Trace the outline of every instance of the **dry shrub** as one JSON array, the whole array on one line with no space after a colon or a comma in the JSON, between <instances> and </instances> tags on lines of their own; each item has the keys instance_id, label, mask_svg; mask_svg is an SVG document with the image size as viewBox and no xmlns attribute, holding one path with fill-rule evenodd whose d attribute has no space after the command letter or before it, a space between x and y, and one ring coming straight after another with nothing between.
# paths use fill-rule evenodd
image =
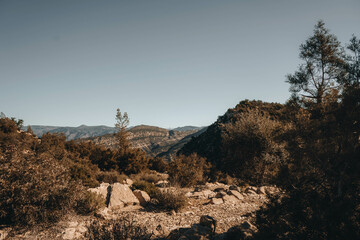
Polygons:
<instances>
[{"instance_id":1,"label":"dry shrub","mask_svg":"<svg viewBox=\"0 0 360 240\"><path fill-rule=\"evenodd\" d=\"M84 186L92 188L100 186L99 185L99 183L96 178L96 173L99 169L95 166L86 162L70 162L71 165L70 168L71 177L76 180L80 180Z\"/></svg>"},{"instance_id":2,"label":"dry shrub","mask_svg":"<svg viewBox=\"0 0 360 240\"><path fill-rule=\"evenodd\" d=\"M155 172L147 171L143 171L139 173L135 175L136 174L131 175L131 179L135 180L136 181L144 181L152 183L157 183L159 181L167 179L160 175Z\"/></svg>"},{"instance_id":3,"label":"dry shrub","mask_svg":"<svg viewBox=\"0 0 360 240\"><path fill-rule=\"evenodd\" d=\"M268 114L257 109L251 109L242 113L240 119L233 123L227 123L222 126L223 131L222 138L222 147L224 154L223 170L232 175L249 181L256 184L266 183L275 181L282 167L288 158L288 154L286 150L284 141L281 141L280 136L291 127L271 118Z\"/></svg>"},{"instance_id":4,"label":"dry shrub","mask_svg":"<svg viewBox=\"0 0 360 240\"><path fill-rule=\"evenodd\" d=\"M139 180L140 181L135 181L132 186L133 189L138 189L147 192L151 198L153 198L157 196L157 194L161 191L153 184L145 181Z\"/></svg>"},{"instance_id":5,"label":"dry shrub","mask_svg":"<svg viewBox=\"0 0 360 240\"><path fill-rule=\"evenodd\" d=\"M96 177L99 182L103 182L111 184L118 182L120 182L121 183L129 177L124 174L121 174L118 172L114 170L110 170L112 171L103 171L98 173Z\"/></svg>"},{"instance_id":6,"label":"dry shrub","mask_svg":"<svg viewBox=\"0 0 360 240\"><path fill-rule=\"evenodd\" d=\"M84 191L80 197L76 204L76 208L75 209L77 213L85 215L88 214L92 213L99 209L106 207L104 198L102 195L92 192L88 191Z\"/></svg>"},{"instance_id":7,"label":"dry shrub","mask_svg":"<svg viewBox=\"0 0 360 240\"><path fill-rule=\"evenodd\" d=\"M146 227L135 224L131 219L121 218L122 219L107 221L103 222L95 221L91 223L86 234L86 238L90 240L117 240L121 239L142 240L146 240L151 238L152 234L147 233Z\"/></svg>"},{"instance_id":8,"label":"dry shrub","mask_svg":"<svg viewBox=\"0 0 360 240\"><path fill-rule=\"evenodd\" d=\"M82 190L81 186L71 179L68 169L61 165L54 159L44 155L36 156L29 155L23 156L18 154L12 156L0 158L0 223L23 225L33 225L39 223L50 223L57 220L72 209L75 204L78 197L78 193Z\"/></svg>"},{"instance_id":9,"label":"dry shrub","mask_svg":"<svg viewBox=\"0 0 360 240\"><path fill-rule=\"evenodd\" d=\"M158 206L167 210L173 210L177 211L185 207L188 203L187 198L183 192L178 190L167 189L163 191L158 191L154 197L158 200Z\"/></svg>"},{"instance_id":10,"label":"dry shrub","mask_svg":"<svg viewBox=\"0 0 360 240\"><path fill-rule=\"evenodd\" d=\"M205 158L200 157L195 153L188 156L182 155L177 156L174 161L170 163L169 171L170 181L174 186L178 184L182 187L187 187L199 184L206 183L207 179L206 175L209 173L210 165L207 163Z\"/></svg>"}]
</instances>

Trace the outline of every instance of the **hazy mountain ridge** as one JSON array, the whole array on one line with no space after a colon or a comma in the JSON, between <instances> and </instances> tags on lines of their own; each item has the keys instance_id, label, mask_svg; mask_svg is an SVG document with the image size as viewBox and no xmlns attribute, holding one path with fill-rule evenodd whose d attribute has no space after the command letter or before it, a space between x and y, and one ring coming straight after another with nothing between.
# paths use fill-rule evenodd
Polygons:
<instances>
[{"instance_id":1,"label":"hazy mountain ridge","mask_svg":"<svg viewBox=\"0 0 360 240\"><path fill-rule=\"evenodd\" d=\"M175 128L171 130L154 126L142 125L129 128L129 138L134 148L140 148L146 152L151 156L160 156L170 158L169 156L176 153L180 149L189 141L194 137L204 132L206 128L203 127L187 126ZM48 132L51 133L62 133L66 136L67 140L88 141L92 141L97 144L112 148L116 148L116 140L114 134L117 130L113 127L103 126L89 126L83 125L76 127L42 126L44 125L32 125L31 127L34 133L39 137ZM26 130L27 126L22 128Z\"/></svg>"},{"instance_id":2,"label":"hazy mountain ridge","mask_svg":"<svg viewBox=\"0 0 360 240\"><path fill-rule=\"evenodd\" d=\"M129 129L129 138L134 148L140 148L152 156L160 156L167 157L177 151L194 136L198 134L199 130L178 131L174 130L170 130L162 128L151 126L144 125L140 125ZM78 141L92 141L96 144L102 145L111 148L116 148L116 140L114 134L106 134L106 135L87 138Z\"/></svg>"},{"instance_id":3,"label":"hazy mountain ridge","mask_svg":"<svg viewBox=\"0 0 360 240\"><path fill-rule=\"evenodd\" d=\"M48 132L51 133L62 133L66 136L67 140L72 140L91 137L114 133L117 130L113 127L110 127L102 125L98 126L89 126L83 125L76 127L71 127L51 126L35 125L31 125L31 129L33 130L34 134L40 137L44 134ZM27 126L23 128L26 130Z\"/></svg>"}]
</instances>

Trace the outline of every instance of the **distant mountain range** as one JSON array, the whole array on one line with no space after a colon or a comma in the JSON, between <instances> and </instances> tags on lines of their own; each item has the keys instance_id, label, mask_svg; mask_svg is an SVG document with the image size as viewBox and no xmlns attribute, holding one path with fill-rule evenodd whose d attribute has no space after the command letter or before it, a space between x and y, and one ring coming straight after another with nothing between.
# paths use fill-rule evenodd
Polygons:
<instances>
[{"instance_id":1,"label":"distant mountain range","mask_svg":"<svg viewBox=\"0 0 360 240\"><path fill-rule=\"evenodd\" d=\"M170 130L181 131L197 130L200 130L204 128L205 127L190 126L186 126L182 127L178 127Z\"/></svg>"},{"instance_id":2,"label":"distant mountain range","mask_svg":"<svg viewBox=\"0 0 360 240\"><path fill-rule=\"evenodd\" d=\"M63 127L51 126L35 125L31 125L31 129L33 130L34 134L40 137L44 134L49 132L50 133L62 133L66 136L67 140L72 140L97 136L101 136L102 135L115 133L116 129L114 127L102 126L104 125L98 126L90 126L82 125L78 127ZM25 130L27 129L27 125L24 129Z\"/></svg>"},{"instance_id":3,"label":"distant mountain range","mask_svg":"<svg viewBox=\"0 0 360 240\"><path fill-rule=\"evenodd\" d=\"M170 130L162 128L151 126L144 125L140 125L129 129L129 139L131 142L133 147L140 148L146 152L151 156L161 156L170 159L172 154L174 154L188 142L193 136L197 136L207 128L200 128L192 127L195 129L184 131ZM84 139L80 139L77 141L91 141L96 144L111 148L116 148L116 139L114 134L107 134L102 136L92 137Z\"/></svg>"},{"instance_id":4,"label":"distant mountain range","mask_svg":"<svg viewBox=\"0 0 360 240\"><path fill-rule=\"evenodd\" d=\"M151 156L161 156L171 160L171 155L175 154L180 149L193 137L197 136L207 129L205 127L187 126L175 128L171 130L153 126L141 125L129 128L129 139L134 147L143 149L146 152ZM103 126L90 126L82 125L78 127L61 127L53 126L31 125L31 128L35 135L39 137L46 133L62 133L66 136L67 140L75 140L79 142L84 141L92 141L96 144L111 148L116 148L116 140L114 134L117 130L113 127ZM23 129L26 130L28 126L24 126Z\"/></svg>"}]
</instances>

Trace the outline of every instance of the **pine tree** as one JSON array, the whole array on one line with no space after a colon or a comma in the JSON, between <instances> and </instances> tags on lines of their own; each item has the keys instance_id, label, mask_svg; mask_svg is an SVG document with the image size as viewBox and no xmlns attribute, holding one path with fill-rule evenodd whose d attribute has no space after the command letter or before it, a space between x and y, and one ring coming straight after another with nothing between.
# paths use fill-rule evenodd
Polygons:
<instances>
[{"instance_id":1,"label":"pine tree","mask_svg":"<svg viewBox=\"0 0 360 240\"><path fill-rule=\"evenodd\" d=\"M290 90L295 98L297 98L304 102L314 102L317 104L321 104L325 97L329 97L340 90L338 82L342 78L345 73L344 68L344 51L341 46L335 35L329 33L329 30L325 28L325 25L323 21L319 21L315 26L313 34L305 43L300 45L300 59L304 61L296 72L287 76L287 82L291 85Z\"/></svg>"}]
</instances>

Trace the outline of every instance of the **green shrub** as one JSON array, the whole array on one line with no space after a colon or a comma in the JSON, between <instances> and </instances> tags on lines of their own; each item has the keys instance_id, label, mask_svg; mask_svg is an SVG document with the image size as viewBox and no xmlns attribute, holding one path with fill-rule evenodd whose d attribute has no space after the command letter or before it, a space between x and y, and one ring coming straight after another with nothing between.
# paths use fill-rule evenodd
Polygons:
<instances>
[{"instance_id":1,"label":"green shrub","mask_svg":"<svg viewBox=\"0 0 360 240\"><path fill-rule=\"evenodd\" d=\"M169 210L173 210L177 211L183 208L187 205L187 198L184 193L178 190L167 189L163 191L158 191L154 197L158 200L158 206L165 209Z\"/></svg>"},{"instance_id":2,"label":"green shrub","mask_svg":"<svg viewBox=\"0 0 360 240\"><path fill-rule=\"evenodd\" d=\"M98 173L96 177L99 182L103 182L111 184L118 182L122 183L122 182L129 177L124 174L121 174L118 172L114 170L110 170L112 171L102 171Z\"/></svg>"},{"instance_id":3,"label":"green shrub","mask_svg":"<svg viewBox=\"0 0 360 240\"><path fill-rule=\"evenodd\" d=\"M84 191L83 193L77 201L76 206L76 212L80 214L87 214L92 213L99 209L106 207L105 203L105 199L100 195L96 193L88 191Z\"/></svg>"},{"instance_id":4,"label":"green shrub","mask_svg":"<svg viewBox=\"0 0 360 240\"><path fill-rule=\"evenodd\" d=\"M92 222L88 227L88 230L86 234L86 238L90 240L118 240L122 239L127 240L125 239L138 240L147 240L151 238L152 234L149 234L144 226L137 225L131 220L125 218L121 218L121 219L102 222L96 221Z\"/></svg>"},{"instance_id":5,"label":"green shrub","mask_svg":"<svg viewBox=\"0 0 360 240\"><path fill-rule=\"evenodd\" d=\"M138 189L147 192L151 198L153 198L157 196L157 194L161 191L153 184L145 181L139 180L140 181L135 181L132 186L133 189Z\"/></svg>"},{"instance_id":6,"label":"green shrub","mask_svg":"<svg viewBox=\"0 0 360 240\"><path fill-rule=\"evenodd\" d=\"M181 155L177 156L174 161L170 163L169 172L170 182L174 185L178 184L182 187L186 187L196 185L194 184L199 184L203 183L207 181L206 175L208 174L211 166L207 163L205 158L199 157L195 152L189 156Z\"/></svg>"},{"instance_id":7,"label":"green shrub","mask_svg":"<svg viewBox=\"0 0 360 240\"><path fill-rule=\"evenodd\" d=\"M156 172L147 171L143 171L139 173L135 175L135 174L130 177L136 181L144 181L152 183L157 183L158 181L165 180L163 176L160 175L155 173Z\"/></svg>"},{"instance_id":8,"label":"green shrub","mask_svg":"<svg viewBox=\"0 0 360 240\"><path fill-rule=\"evenodd\" d=\"M71 210L75 205L78 195L82 190L81 186L71 179L68 169L61 165L54 159L47 157L43 155L37 156L28 155L24 156L17 154L10 157L0 157L0 223L6 224L25 225L32 225L40 223L50 223L56 221Z\"/></svg>"},{"instance_id":9,"label":"green shrub","mask_svg":"<svg viewBox=\"0 0 360 240\"><path fill-rule=\"evenodd\" d=\"M268 113L259 110L255 108L242 112L239 119L235 122L222 125L222 149L224 156L221 168L226 172L234 176L250 182L254 184L272 183L277 180L279 172L288 159L288 154L285 148L285 142L281 140L282 134L286 132L291 126L272 119Z\"/></svg>"},{"instance_id":10,"label":"green shrub","mask_svg":"<svg viewBox=\"0 0 360 240\"><path fill-rule=\"evenodd\" d=\"M76 180L80 180L84 186L92 188L97 187L99 186L99 182L97 180L95 176L96 174L94 170L90 168L89 164L83 163L78 163L80 162L76 163L72 163L72 166L71 164L70 169L71 177Z\"/></svg>"}]
</instances>

